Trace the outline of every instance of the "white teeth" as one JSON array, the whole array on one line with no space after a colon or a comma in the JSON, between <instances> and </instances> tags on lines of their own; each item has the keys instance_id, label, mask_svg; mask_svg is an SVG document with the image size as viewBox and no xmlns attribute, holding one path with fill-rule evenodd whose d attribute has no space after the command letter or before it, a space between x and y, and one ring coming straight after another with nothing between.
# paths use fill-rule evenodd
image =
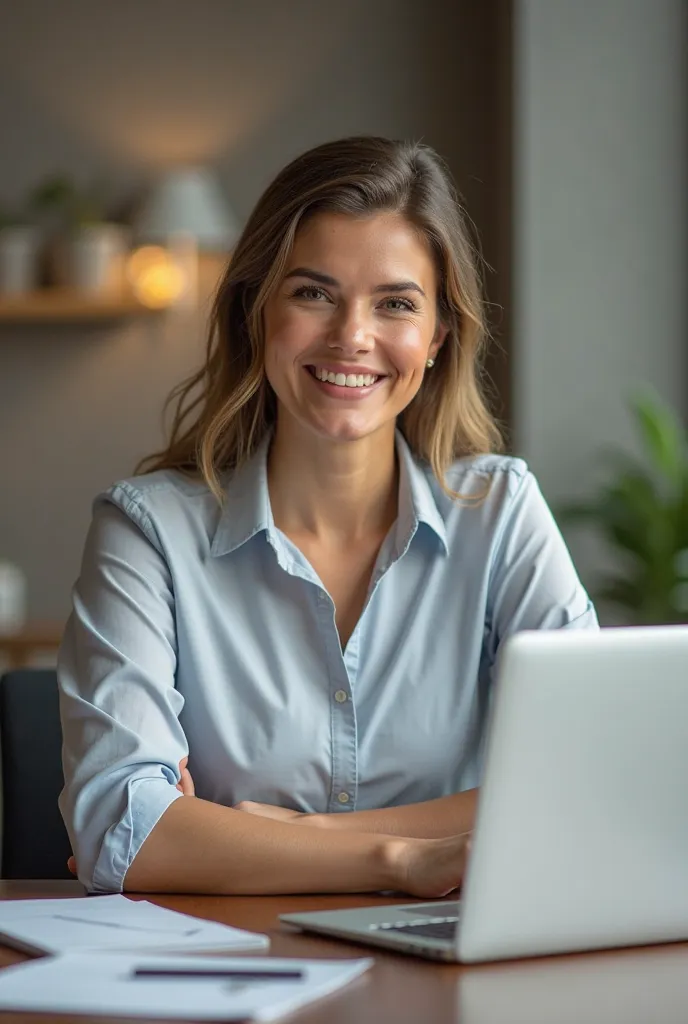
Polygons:
<instances>
[{"instance_id":1,"label":"white teeth","mask_svg":"<svg viewBox=\"0 0 688 1024\"><path fill-rule=\"evenodd\" d=\"M369 374L353 374L335 373L324 368L314 367L314 374L317 379L342 387L348 387L352 388L369 386L378 380L378 376Z\"/></svg>"}]
</instances>

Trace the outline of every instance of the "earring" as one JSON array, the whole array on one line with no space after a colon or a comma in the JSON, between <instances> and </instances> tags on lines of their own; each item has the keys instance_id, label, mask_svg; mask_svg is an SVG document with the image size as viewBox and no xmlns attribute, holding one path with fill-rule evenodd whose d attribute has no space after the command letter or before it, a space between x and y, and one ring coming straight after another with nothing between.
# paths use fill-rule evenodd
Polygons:
<instances>
[{"instance_id":1,"label":"earring","mask_svg":"<svg viewBox=\"0 0 688 1024\"><path fill-rule=\"evenodd\" d=\"M430 358L426 361L426 366L428 369L433 367L435 363L434 359Z\"/></svg>"}]
</instances>

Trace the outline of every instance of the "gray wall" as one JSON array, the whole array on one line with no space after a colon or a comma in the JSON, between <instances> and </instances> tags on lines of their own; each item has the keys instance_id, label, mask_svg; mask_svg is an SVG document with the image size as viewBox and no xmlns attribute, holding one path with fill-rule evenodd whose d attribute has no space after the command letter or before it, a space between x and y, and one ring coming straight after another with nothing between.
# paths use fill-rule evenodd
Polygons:
<instances>
[{"instance_id":1,"label":"gray wall","mask_svg":"<svg viewBox=\"0 0 688 1024\"><path fill-rule=\"evenodd\" d=\"M687 105L686 46L688 4L678 0L517 0L515 11L515 117L514 398L516 447L528 458L551 502L587 492L597 475L595 460L601 443L637 447L624 401L632 388L647 381L686 415L688 379ZM586 578L600 555L599 546L577 535L570 539L579 568Z\"/></svg>"},{"instance_id":2,"label":"gray wall","mask_svg":"<svg viewBox=\"0 0 688 1024\"><path fill-rule=\"evenodd\" d=\"M268 181L287 160L311 145L345 134L368 132L424 138L447 156L476 223L485 236L487 259L499 263L489 249L496 237L491 103L499 69L492 65L491 3L396 0L350 0L345 4L304 0L120 0L115 4L68 0L53 5L41 0L0 0L0 198L17 198L49 170L65 170L85 182L91 174L108 171L116 198L123 197L170 161L208 160L220 166L227 194L242 219ZM128 474L140 456L161 443L159 415L165 394L200 359L204 336L203 315L94 328L68 326L12 329L0 324L0 554L19 562L28 574L32 618L61 620L66 614L94 495L114 479Z\"/></svg>"}]
</instances>

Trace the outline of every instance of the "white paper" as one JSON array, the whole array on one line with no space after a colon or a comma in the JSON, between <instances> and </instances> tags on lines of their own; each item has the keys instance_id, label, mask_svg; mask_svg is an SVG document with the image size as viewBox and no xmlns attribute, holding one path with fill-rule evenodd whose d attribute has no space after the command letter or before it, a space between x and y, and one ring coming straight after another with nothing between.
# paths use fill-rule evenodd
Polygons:
<instances>
[{"instance_id":1,"label":"white paper","mask_svg":"<svg viewBox=\"0 0 688 1024\"><path fill-rule=\"evenodd\" d=\"M192 952L246 949L263 949L269 946L269 938L264 935L197 918L161 907L144 900L134 901L120 895L101 897L46 900L17 900L0 902L0 936L7 944L23 950L53 954L83 951L88 952L101 950L126 951L137 949L153 951Z\"/></svg>"},{"instance_id":2,"label":"white paper","mask_svg":"<svg viewBox=\"0 0 688 1024\"><path fill-rule=\"evenodd\" d=\"M149 955L100 954L92 953L45 958L0 970L0 1010L90 1015L158 1017L191 1020L271 1020L335 991L366 971L374 963L372 959L338 960L310 960L260 957L208 958L153 957ZM132 971L137 967L190 968L257 970L300 969L305 973L303 979L238 982L225 979L163 979L133 978Z\"/></svg>"}]
</instances>

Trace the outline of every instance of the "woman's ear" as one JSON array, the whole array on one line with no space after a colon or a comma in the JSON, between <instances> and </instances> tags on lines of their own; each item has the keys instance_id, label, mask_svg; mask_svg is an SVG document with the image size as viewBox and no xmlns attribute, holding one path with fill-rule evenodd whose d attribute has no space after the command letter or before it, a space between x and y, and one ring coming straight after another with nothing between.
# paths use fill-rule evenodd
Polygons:
<instances>
[{"instance_id":1,"label":"woman's ear","mask_svg":"<svg viewBox=\"0 0 688 1024\"><path fill-rule=\"evenodd\" d=\"M438 353L445 341L449 331L449 327L439 320L437 326L433 340L431 343L428 354L431 359L436 359Z\"/></svg>"}]
</instances>

